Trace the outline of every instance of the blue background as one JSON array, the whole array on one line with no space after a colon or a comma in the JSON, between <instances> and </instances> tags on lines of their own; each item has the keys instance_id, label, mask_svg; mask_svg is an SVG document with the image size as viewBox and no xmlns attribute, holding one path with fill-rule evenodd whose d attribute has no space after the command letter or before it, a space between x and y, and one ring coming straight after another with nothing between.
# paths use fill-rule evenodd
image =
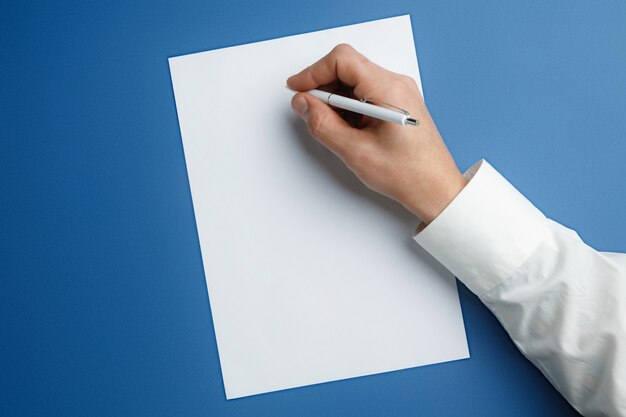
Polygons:
<instances>
[{"instance_id":1,"label":"blue background","mask_svg":"<svg viewBox=\"0 0 626 417\"><path fill-rule=\"evenodd\" d=\"M622 1L469 1L321 1L312 2L160 1L3 2L0 8L1 75L0 90L0 228L0 414L8 416L268 416L431 415L532 416L576 415L572 408L518 351L490 312L462 284L459 288L471 355L467 360L318 385L230 401L225 400L168 66L167 57L410 13L428 106L461 170L484 156L547 215L577 230L589 244L601 250L626 251L626 163L626 3Z\"/></svg>"}]
</instances>

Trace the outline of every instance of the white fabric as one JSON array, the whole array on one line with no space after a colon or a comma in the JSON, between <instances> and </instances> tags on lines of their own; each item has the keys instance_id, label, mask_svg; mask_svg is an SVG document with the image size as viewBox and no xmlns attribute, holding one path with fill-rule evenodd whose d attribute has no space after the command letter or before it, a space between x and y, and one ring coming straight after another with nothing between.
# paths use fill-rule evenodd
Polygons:
<instances>
[{"instance_id":1,"label":"white fabric","mask_svg":"<svg viewBox=\"0 0 626 417\"><path fill-rule=\"evenodd\" d=\"M543 372L548 379L581 414L592 416L626 416L626 254L601 253L586 245L575 232L547 218L523 196L486 161L480 161L466 173L469 183L441 214L423 230L414 239L467 285L498 318L522 353Z\"/></svg>"}]
</instances>

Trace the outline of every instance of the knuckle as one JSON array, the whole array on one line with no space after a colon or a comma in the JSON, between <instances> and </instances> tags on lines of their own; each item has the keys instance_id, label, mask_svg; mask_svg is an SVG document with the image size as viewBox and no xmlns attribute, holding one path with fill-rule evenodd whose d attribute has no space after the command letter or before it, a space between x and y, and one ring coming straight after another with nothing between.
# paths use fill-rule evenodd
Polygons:
<instances>
[{"instance_id":1,"label":"knuckle","mask_svg":"<svg viewBox=\"0 0 626 417\"><path fill-rule=\"evenodd\" d=\"M333 52L339 55L351 54L355 51L353 47L350 44L346 43L341 43L334 47Z\"/></svg>"},{"instance_id":2,"label":"knuckle","mask_svg":"<svg viewBox=\"0 0 626 417\"><path fill-rule=\"evenodd\" d=\"M325 114L318 112L314 112L309 116L308 121L308 128L311 135L317 138L319 138L323 133Z\"/></svg>"},{"instance_id":3,"label":"knuckle","mask_svg":"<svg viewBox=\"0 0 626 417\"><path fill-rule=\"evenodd\" d=\"M417 87L417 84L415 80L411 77L406 75L402 75L401 78L402 82L406 85L410 87Z\"/></svg>"}]
</instances>

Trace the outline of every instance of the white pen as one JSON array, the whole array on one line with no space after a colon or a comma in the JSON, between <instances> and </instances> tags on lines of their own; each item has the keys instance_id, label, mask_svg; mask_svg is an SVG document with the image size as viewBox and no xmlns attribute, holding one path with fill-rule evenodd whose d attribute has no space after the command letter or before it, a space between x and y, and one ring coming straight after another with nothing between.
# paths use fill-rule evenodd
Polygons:
<instances>
[{"instance_id":1,"label":"white pen","mask_svg":"<svg viewBox=\"0 0 626 417\"><path fill-rule=\"evenodd\" d=\"M353 99L335 94L315 89L306 91L312 95L326 103L332 106L382 120L387 121L401 125L406 125L417 126L419 123L417 119L411 117L407 111L387 103L376 100L367 99L359 100ZM395 109L394 110L376 105L370 104L372 102L380 103Z\"/></svg>"}]
</instances>

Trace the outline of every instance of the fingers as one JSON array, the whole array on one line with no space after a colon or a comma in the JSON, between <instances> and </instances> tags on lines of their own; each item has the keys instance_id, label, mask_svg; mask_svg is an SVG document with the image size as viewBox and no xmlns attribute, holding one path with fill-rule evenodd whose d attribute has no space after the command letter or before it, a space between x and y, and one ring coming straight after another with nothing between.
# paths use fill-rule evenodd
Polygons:
<instances>
[{"instance_id":1,"label":"fingers","mask_svg":"<svg viewBox=\"0 0 626 417\"><path fill-rule=\"evenodd\" d=\"M354 145L355 141L362 140L363 133L358 130L353 128L333 110L330 106L318 99L306 93L297 93L292 99L291 103L293 110L301 116L306 121L310 134L342 159L349 152L349 148Z\"/></svg>"},{"instance_id":2,"label":"fingers","mask_svg":"<svg viewBox=\"0 0 626 417\"><path fill-rule=\"evenodd\" d=\"M374 80L378 72L384 70L371 62L348 44L340 44L334 48L331 52L315 63L297 74L290 77L287 81L287 85L292 89L299 91L304 91L328 84L338 80L352 87L356 86L360 83L370 80Z\"/></svg>"}]
</instances>

